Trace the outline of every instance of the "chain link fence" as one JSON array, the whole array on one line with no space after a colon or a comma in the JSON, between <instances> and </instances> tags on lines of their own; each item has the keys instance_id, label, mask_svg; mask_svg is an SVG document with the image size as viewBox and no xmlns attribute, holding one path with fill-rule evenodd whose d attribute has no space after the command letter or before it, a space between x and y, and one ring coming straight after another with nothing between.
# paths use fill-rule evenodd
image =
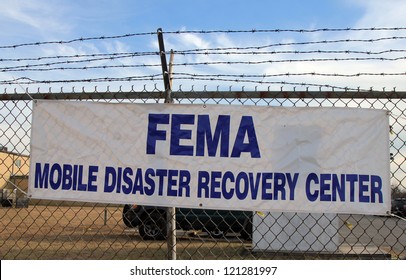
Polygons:
<instances>
[{"instance_id":1,"label":"chain link fence","mask_svg":"<svg viewBox=\"0 0 406 280\"><path fill-rule=\"evenodd\" d=\"M96 89L90 92L8 93L0 94L0 187L1 193L0 222L0 259L165 259L174 254L177 259L404 259L406 255L406 222L404 218L406 210L405 157L406 124L404 93L397 92L317 91L210 91L180 90L172 92L174 103L191 104L217 104L298 107L354 107L384 109L390 111L391 133L390 137L392 206L392 212L385 216L279 213L185 209L176 209L176 244L168 242L166 209L157 207L37 200L30 199L27 195L29 168L31 116L33 99L90 100L97 102L112 102L163 103L164 92L156 88L151 91L108 91L100 92Z\"/></svg>"}]
</instances>

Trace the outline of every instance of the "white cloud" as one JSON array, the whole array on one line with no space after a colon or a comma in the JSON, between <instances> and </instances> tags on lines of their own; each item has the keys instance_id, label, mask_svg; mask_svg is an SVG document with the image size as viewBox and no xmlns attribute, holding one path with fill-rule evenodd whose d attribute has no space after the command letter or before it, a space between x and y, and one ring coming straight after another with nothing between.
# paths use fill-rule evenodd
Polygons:
<instances>
[{"instance_id":1,"label":"white cloud","mask_svg":"<svg viewBox=\"0 0 406 280\"><path fill-rule=\"evenodd\" d=\"M44 36L47 34L50 35L51 33L54 35L61 32L65 33L70 30L70 26L64 20L65 11L64 5L58 2L50 1L35 1L7 0L2 0L0 5L0 18L2 22L7 22L8 29L1 31L4 32L35 32ZM8 30L12 27L16 29Z\"/></svg>"},{"instance_id":2,"label":"white cloud","mask_svg":"<svg viewBox=\"0 0 406 280\"><path fill-rule=\"evenodd\" d=\"M402 0L367 0L369 1L361 0L352 0L347 2L350 5L357 5L363 8L365 11L364 15L358 20L357 25L359 27L402 27L406 26L406 18L404 14L406 10L406 1Z\"/></svg>"}]
</instances>

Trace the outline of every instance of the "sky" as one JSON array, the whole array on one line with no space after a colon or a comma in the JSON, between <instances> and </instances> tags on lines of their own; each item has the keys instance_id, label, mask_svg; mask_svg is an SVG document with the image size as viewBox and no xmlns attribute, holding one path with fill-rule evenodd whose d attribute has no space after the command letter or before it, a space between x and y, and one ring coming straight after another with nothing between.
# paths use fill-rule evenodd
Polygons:
<instances>
[{"instance_id":1,"label":"sky","mask_svg":"<svg viewBox=\"0 0 406 280\"><path fill-rule=\"evenodd\" d=\"M264 0L254 1L237 1L233 0L215 1L163 1L153 0L147 1L131 0L92 0L70 1L40 0L25 1L17 0L2 0L1 5L1 25L8 28L2 28L2 38L7 37L7 43L13 43L42 40L122 34L144 31L153 31L160 27L165 30L194 29L225 29L282 28L286 27L307 28L315 26L330 27L352 27L374 10L380 1L296 1L286 0L268 1ZM403 1L388 1L400 3Z\"/></svg>"},{"instance_id":2,"label":"sky","mask_svg":"<svg viewBox=\"0 0 406 280\"><path fill-rule=\"evenodd\" d=\"M362 28L385 27L406 27L406 19L403 14L406 9L406 2L401 0L335 0L327 1L317 0L301 1L285 0L267 1L263 0L253 1L184 1L92 0L70 1L46 0L2 0L0 4L1 46L11 46L30 43L54 41L66 41L82 38L112 36L139 33L154 33L159 27L165 32L182 31L288 29ZM288 82L292 87L301 83L308 85L329 85L341 88L381 89L388 88L406 89L405 78L398 73L404 72L404 52L386 53L380 57L401 59L390 61L363 60L355 65L354 59L347 63L344 59L337 63L331 63L332 58L345 58L340 54L305 54L297 55L287 54L223 55L176 55L174 59L174 89L206 84L211 85L235 84L223 77L213 82L179 75L178 73L200 75L258 75L275 75L263 79L264 85L279 88L282 82ZM154 34L105 40L93 40L63 44L50 44L12 48L0 48L0 57L2 64L0 91L8 91L16 87L42 91L51 86L55 88L77 86L91 88L96 85L106 86L110 83L73 83L72 80L85 79L153 76L158 78L161 72L159 56L125 57L112 61L94 60L73 65L73 59L65 59L55 67L63 69L49 71L27 70L26 65L56 62L43 57L140 52L158 52L157 38ZM290 32L270 33L226 33L204 34L195 33L173 34L164 34L165 50L213 49L231 47L239 48L289 43L285 46L262 49L268 51L301 51L330 50L385 51L393 49L403 49L404 39L392 40L371 43L359 42L348 44L314 44L302 46L291 43L329 40L387 38L391 36L402 37L406 35L405 30L396 31L321 32L307 33ZM365 76L338 80L331 78L331 74L354 75L358 73L378 73L379 71L398 74L380 79L373 76ZM162 81L134 81L130 83L139 86L157 84L162 87ZM329 61L286 63L291 58L296 60L329 58ZM28 78L37 81L65 81L65 83L27 84ZM38 60L11 62L4 59L36 58ZM219 61L240 62L232 65L212 63ZM325 76L309 76L302 73L315 73L330 74ZM245 85L253 87L259 84L242 82L238 87ZM18 80L19 84L8 84L3 81ZM277 63L262 63L267 60L284 61ZM182 63L198 63L195 65L181 66ZM293 77L281 73L302 74ZM129 86L130 82L120 82L125 86ZM18 70L8 71L18 65ZM212 62L204 66L202 62ZM35 68L48 68L44 65ZM109 85L117 86L117 82Z\"/></svg>"}]
</instances>

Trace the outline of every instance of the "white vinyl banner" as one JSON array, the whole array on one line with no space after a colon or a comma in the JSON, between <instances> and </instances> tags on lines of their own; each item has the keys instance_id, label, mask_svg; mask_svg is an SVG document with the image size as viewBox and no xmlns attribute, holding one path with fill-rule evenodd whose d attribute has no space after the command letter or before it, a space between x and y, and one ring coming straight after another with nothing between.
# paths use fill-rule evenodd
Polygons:
<instances>
[{"instance_id":1,"label":"white vinyl banner","mask_svg":"<svg viewBox=\"0 0 406 280\"><path fill-rule=\"evenodd\" d=\"M385 214L390 208L389 141L389 121L388 112L384 110L347 108L295 108L255 106L157 104L118 104L87 102L55 101L36 101L33 110L29 191L32 198L58 200L198 208L317 213Z\"/></svg>"}]
</instances>

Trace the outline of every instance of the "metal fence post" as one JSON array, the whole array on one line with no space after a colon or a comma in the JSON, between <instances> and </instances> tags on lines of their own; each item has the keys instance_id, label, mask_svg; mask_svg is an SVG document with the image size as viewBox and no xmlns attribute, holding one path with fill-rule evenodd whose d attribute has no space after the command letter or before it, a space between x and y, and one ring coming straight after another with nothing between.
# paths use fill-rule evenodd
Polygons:
<instances>
[{"instance_id":1,"label":"metal fence post","mask_svg":"<svg viewBox=\"0 0 406 280\"><path fill-rule=\"evenodd\" d=\"M176 260L176 211L175 207L168 207L166 212L167 230L167 259L172 260ZM160 27L157 31L161 62L165 91L165 103L173 103L171 91L171 86L169 73L166 58L165 48L164 45L162 29ZM171 55L171 60L170 64L172 64L173 56L173 51Z\"/></svg>"}]
</instances>

